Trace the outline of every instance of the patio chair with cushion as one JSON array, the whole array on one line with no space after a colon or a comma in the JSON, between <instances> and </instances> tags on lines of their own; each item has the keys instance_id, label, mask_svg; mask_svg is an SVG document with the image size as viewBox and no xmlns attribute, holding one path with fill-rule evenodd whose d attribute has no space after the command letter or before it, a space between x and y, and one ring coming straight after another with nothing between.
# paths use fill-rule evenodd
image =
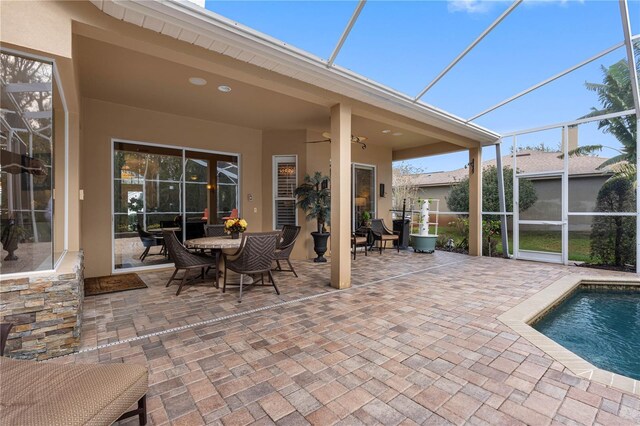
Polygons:
<instances>
[{"instance_id":1,"label":"patio chair with cushion","mask_svg":"<svg viewBox=\"0 0 640 426\"><path fill-rule=\"evenodd\" d=\"M244 281L244 274L251 274L257 276L259 273L261 277L261 285L265 286L264 279L264 274L267 274L273 287L279 296L280 293L273 278L271 268L275 257L275 253L280 234L279 232L265 232L263 233L257 233L243 234L241 243L239 248L234 254L224 254L225 263L224 274L223 293L226 292L226 287L228 283L228 272L229 270L240 274L239 283L233 285L239 285L240 289L238 302L240 303L242 299Z\"/></svg>"},{"instance_id":2,"label":"patio chair with cushion","mask_svg":"<svg viewBox=\"0 0 640 426\"><path fill-rule=\"evenodd\" d=\"M284 225L281 234L281 239L278 243L275 254L275 259L277 266L277 271L286 272L292 272L297 279L298 276L293 266L290 261L290 255L293 249L301 228L300 226ZM279 261L286 261L291 269L283 270Z\"/></svg>"},{"instance_id":3,"label":"patio chair with cushion","mask_svg":"<svg viewBox=\"0 0 640 426\"><path fill-rule=\"evenodd\" d=\"M222 217L223 220L236 219L239 217L238 214L238 209L234 208L233 210L232 208L230 215L225 217Z\"/></svg>"},{"instance_id":4,"label":"patio chair with cushion","mask_svg":"<svg viewBox=\"0 0 640 426\"><path fill-rule=\"evenodd\" d=\"M146 367L141 365L117 363L97 364L58 364L51 362L39 362L28 360L18 360L0 357L0 424L7 425L106 425L137 415L141 426L147 423L146 396L148 388L148 372ZM130 407L137 403L137 409L127 411ZM2 324L2 330L8 331L7 325Z\"/></svg>"},{"instance_id":5,"label":"patio chair with cushion","mask_svg":"<svg viewBox=\"0 0 640 426\"><path fill-rule=\"evenodd\" d=\"M164 239L160 236L156 236L150 233L145 231L140 227L138 227L138 234L144 248L145 248L143 252L140 257L140 260L143 262L148 255L165 255ZM160 252L156 253L149 253L152 247L161 247Z\"/></svg>"},{"instance_id":6,"label":"patio chair with cushion","mask_svg":"<svg viewBox=\"0 0 640 426\"><path fill-rule=\"evenodd\" d=\"M368 250L368 238L369 237L360 235L356 232L352 233L352 239L351 243L353 252L353 258L355 261L356 257L357 247L364 247L364 252L365 256L367 256Z\"/></svg>"},{"instance_id":7,"label":"patio chair with cushion","mask_svg":"<svg viewBox=\"0 0 640 426\"><path fill-rule=\"evenodd\" d=\"M388 229L385 225L383 219L372 219L370 229L374 242L377 242L379 247L379 253L382 254L382 250L386 249L386 245L388 241L395 242L397 246L397 251L400 251L399 239L399 235Z\"/></svg>"},{"instance_id":8,"label":"patio chair with cushion","mask_svg":"<svg viewBox=\"0 0 640 426\"><path fill-rule=\"evenodd\" d=\"M173 231L163 231L166 247L168 251L170 259L175 263L175 270L165 286L168 287L175 280L180 280L180 285L175 295L179 295L183 287L187 282L191 283L200 277L204 282L206 273L211 269L217 269L217 265L216 258L202 253L193 253L186 249L180 242ZM189 270L200 269L200 275L187 281ZM184 270L184 275L180 278L175 278L179 270ZM217 272L215 283L217 289L218 287Z\"/></svg>"}]
</instances>

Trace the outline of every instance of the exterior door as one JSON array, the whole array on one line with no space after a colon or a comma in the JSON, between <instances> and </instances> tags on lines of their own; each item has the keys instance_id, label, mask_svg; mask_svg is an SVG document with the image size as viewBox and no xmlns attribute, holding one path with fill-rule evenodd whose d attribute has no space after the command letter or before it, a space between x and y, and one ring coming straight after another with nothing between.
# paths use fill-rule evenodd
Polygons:
<instances>
[{"instance_id":1,"label":"exterior door","mask_svg":"<svg viewBox=\"0 0 640 426\"><path fill-rule=\"evenodd\" d=\"M567 224L564 205L565 191L564 173L526 173L516 175L514 186L514 253L517 259L557 263L564 263L567 245L565 228Z\"/></svg>"},{"instance_id":2,"label":"exterior door","mask_svg":"<svg viewBox=\"0 0 640 426\"><path fill-rule=\"evenodd\" d=\"M365 220L363 216L365 212L369 213L370 218L377 218L376 199L376 171L375 166L354 163L352 166L352 226L354 230L363 225Z\"/></svg>"}]
</instances>

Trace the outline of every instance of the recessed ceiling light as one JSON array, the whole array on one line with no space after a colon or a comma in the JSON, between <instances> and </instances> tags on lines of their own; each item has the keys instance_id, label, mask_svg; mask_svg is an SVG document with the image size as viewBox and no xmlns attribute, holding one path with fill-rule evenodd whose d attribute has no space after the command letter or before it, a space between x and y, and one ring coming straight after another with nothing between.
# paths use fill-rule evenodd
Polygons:
<instances>
[{"instance_id":1,"label":"recessed ceiling light","mask_svg":"<svg viewBox=\"0 0 640 426\"><path fill-rule=\"evenodd\" d=\"M227 93L231 91L232 90L231 87L230 87L226 85L220 85L219 87L218 85L218 90L224 93Z\"/></svg>"},{"instance_id":2,"label":"recessed ceiling light","mask_svg":"<svg viewBox=\"0 0 640 426\"><path fill-rule=\"evenodd\" d=\"M190 79L189 77L189 82L194 85L198 86L202 86L207 84L207 82L205 79L198 77L191 77Z\"/></svg>"},{"instance_id":3,"label":"recessed ceiling light","mask_svg":"<svg viewBox=\"0 0 640 426\"><path fill-rule=\"evenodd\" d=\"M383 132L381 133L386 134L391 133L391 130L387 129L381 131Z\"/></svg>"},{"instance_id":4,"label":"recessed ceiling light","mask_svg":"<svg viewBox=\"0 0 640 426\"><path fill-rule=\"evenodd\" d=\"M404 134L400 132L395 132L391 135L396 136L401 136Z\"/></svg>"}]
</instances>

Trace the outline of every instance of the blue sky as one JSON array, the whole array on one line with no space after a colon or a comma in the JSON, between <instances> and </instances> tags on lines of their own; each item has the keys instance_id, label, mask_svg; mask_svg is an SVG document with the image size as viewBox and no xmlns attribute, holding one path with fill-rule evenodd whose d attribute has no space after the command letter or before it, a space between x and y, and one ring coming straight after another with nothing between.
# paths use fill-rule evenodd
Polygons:
<instances>
[{"instance_id":1,"label":"blue sky","mask_svg":"<svg viewBox=\"0 0 640 426\"><path fill-rule=\"evenodd\" d=\"M467 118L623 40L617 1L578 1L530 0L523 3L431 90L423 97L424 101L454 114ZM382 1L368 0L335 63L410 95L415 95L511 4L507 1L454 0L444 1ZM328 58L355 8L356 1L206 1L207 8L323 58ZM622 48L585 67L477 120L478 124L499 132L522 129L576 119L598 104L596 95L584 89L584 81L599 82L602 78L601 65L609 66L626 56ZM461 167L466 161L466 152L411 161L427 171L447 170ZM592 142L617 145L615 141L597 131L594 126L585 126L581 143ZM640 33L640 0L629 0L633 34ZM560 131L531 136L526 141L555 145L559 140ZM491 157L492 150L486 150L486 157Z\"/></svg>"}]
</instances>

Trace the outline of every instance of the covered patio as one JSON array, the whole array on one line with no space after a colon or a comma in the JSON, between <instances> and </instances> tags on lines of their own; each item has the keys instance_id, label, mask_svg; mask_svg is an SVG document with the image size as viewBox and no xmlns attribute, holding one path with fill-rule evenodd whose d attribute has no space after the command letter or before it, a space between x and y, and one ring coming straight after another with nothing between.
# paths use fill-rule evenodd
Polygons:
<instances>
[{"instance_id":1,"label":"covered patio","mask_svg":"<svg viewBox=\"0 0 640 426\"><path fill-rule=\"evenodd\" d=\"M554 422L585 424L637 424L640 420L640 394L609 388L573 374L559 362L499 321L498 316L562 277L583 274L582 268L436 252L434 256L406 253L360 258L353 264L353 287L341 292L319 283L330 267L296 260L300 281L288 274L278 274L283 296L258 288L250 292L241 306L232 294L223 295L211 287L195 286L186 290L180 299L173 297L173 290L163 288L169 272L151 272L140 274L150 288L86 299L83 328L83 349L77 354L50 361L64 363L125 362L150 366L149 411L152 424L307 424L549 424Z\"/></svg>"}]
</instances>

